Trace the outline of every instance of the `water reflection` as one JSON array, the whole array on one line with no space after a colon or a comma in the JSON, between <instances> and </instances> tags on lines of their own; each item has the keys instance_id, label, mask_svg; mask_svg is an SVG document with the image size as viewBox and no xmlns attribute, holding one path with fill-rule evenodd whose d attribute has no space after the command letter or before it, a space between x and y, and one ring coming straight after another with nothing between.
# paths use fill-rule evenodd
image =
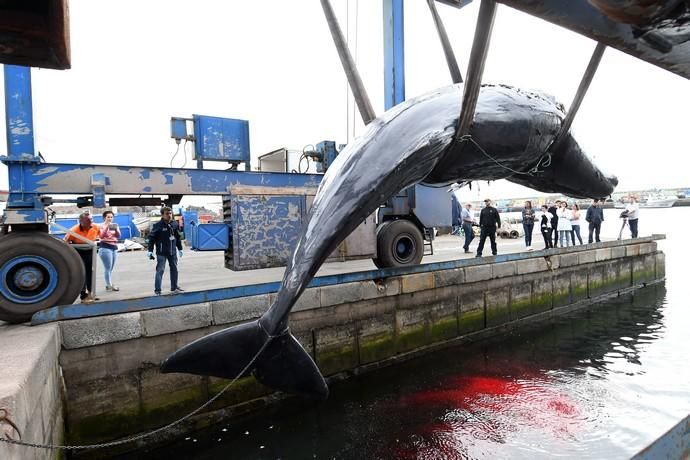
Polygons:
<instances>
[{"instance_id":1,"label":"water reflection","mask_svg":"<svg viewBox=\"0 0 690 460\"><path fill-rule=\"evenodd\" d=\"M280 408L202 432L165 449L143 452L125 458L213 458L290 459L321 458L354 459L425 459L571 457L624 458L646 444L640 434L651 440L661 433L646 433L645 418L671 417L668 404L676 404L678 395L667 389L658 389L646 382L647 373L657 374L660 363L648 349L667 333L664 318L665 286L657 285L609 301L589 311L577 313L491 340L446 350L332 386L330 400L317 407L306 407L297 401ZM673 390L687 397L689 389L682 385ZM654 413L650 413L645 398L653 398Z\"/></svg>"}]
</instances>

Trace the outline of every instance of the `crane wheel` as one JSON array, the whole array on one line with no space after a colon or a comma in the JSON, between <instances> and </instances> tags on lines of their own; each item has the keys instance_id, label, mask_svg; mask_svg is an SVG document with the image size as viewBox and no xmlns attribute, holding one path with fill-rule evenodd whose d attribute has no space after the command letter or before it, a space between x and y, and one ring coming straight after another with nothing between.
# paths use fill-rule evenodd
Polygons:
<instances>
[{"instance_id":1,"label":"crane wheel","mask_svg":"<svg viewBox=\"0 0 690 460\"><path fill-rule=\"evenodd\" d=\"M46 233L33 231L29 232L13 232L0 238L0 321L19 323L28 321L35 312L57 305L73 303L78 296L84 284L85 272L81 259L75 249L52 237Z\"/></svg>"},{"instance_id":2,"label":"crane wheel","mask_svg":"<svg viewBox=\"0 0 690 460\"><path fill-rule=\"evenodd\" d=\"M424 250L422 233L413 222L404 219L400 219L383 223L377 231L377 247L378 257L373 261L379 268L409 266L416 265L420 263L422 259Z\"/></svg>"}]
</instances>

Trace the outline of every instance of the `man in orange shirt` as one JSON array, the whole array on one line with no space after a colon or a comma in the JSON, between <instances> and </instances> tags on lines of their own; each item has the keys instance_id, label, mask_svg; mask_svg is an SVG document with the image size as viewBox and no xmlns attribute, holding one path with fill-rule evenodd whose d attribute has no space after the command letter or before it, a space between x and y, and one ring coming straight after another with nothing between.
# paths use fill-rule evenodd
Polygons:
<instances>
[{"instance_id":1,"label":"man in orange shirt","mask_svg":"<svg viewBox=\"0 0 690 460\"><path fill-rule=\"evenodd\" d=\"M92 289L93 248L79 249L75 248L80 256L84 265L86 278L80 296L82 303L92 303L96 299L93 294ZM71 228L71 232L76 234L91 241L96 241L99 234L99 227L93 223L93 219L89 212L84 212L79 217L79 224ZM67 243L76 244L86 244L86 242L69 233L63 238Z\"/></svg>"}]
</instances>

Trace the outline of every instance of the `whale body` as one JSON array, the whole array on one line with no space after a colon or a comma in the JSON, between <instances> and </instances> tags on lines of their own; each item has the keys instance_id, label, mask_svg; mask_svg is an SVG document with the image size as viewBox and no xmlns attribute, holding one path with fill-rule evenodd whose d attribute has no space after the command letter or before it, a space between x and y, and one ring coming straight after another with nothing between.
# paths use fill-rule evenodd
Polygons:
<instances>
[{"instance_id":1,"label":"whale body","mask_svg":"<svg viewBox=\"0 0 690 460\"><path fill-rule=\"evenodd\" d=\"M363 220L399 191L416 183L445 184L462 181L506 179L545 192L559 192L578 197L602 198L611 194L618 180L604 175L582 151L570 133L556 151L546 153L559 131L565 112L552 96L505 86L485 86L481 88L470 136L455 140L463 87L459 84L437 90L399 104L371 122L361 136L343 149L325 175L319 187L306 223L286 268L281 287L272 306L257 320L225 329L201 338L174 352L161 365L162 372L181 372L235 379L242 372L252 372L260 382L272 388L317 398L327 398L328 387L316 364L289 331L288 315L297 300L328 256Z\"/></svg>"}]
</instances>

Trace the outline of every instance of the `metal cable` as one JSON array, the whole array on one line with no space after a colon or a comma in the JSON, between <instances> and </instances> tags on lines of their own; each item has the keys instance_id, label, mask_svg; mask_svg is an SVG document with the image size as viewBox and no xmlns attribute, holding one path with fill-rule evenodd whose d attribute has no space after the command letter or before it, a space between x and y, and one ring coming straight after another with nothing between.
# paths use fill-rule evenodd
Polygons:
<instances>
[{"instance_id":1,"label":"metal cable","mask_svg":"<svg viewBox=\"0 0 690 460\"><path fill-rule=\"evenodd\" d=\"M149 432L109 442L96 444L71 446L67 445L41 444L15 440L8 437L4 438L0 437L0 441L8 444L19 445L29 447L53 450L84 450L97 449L107 447L111 447L128 443L147 438L153 435L167 430L187 419L195 415L218 399L232 385L253 365L255 361L276 336L269 335L265 343L238 375L219 392L205 403L193 411L185 415L179 419L164 426L156 429ZM0 419L2 421L9 422L16 430L19 434L19 431L14 424L6 419Z\"/></svg>"},{"instance_id":2,"label":"metal cable","mask_svg":"<svg viewBox=\"0 0 690 460\"><path fill-rule=\"evenodd\" d=\"M173 165L173 161L177 155L179 151L180 147L180 143L178 141L177 146L175 153L172 156L170 162L170 166L172 169Z\"/></svg>"},{"instance_id":3,"label":"metal cable","mask_svg":"<svg viewBox=\"0 0 690 460\"><path fill-rule=\"evenodd\" d=\"M501 163L489 154L474 140L472 136L468 134L460 137L457 141L462 142L468 141L475 145L480 152L499 166L509 171L513 174L522 175L535 175L544 172L544 169L539 168L548 168L551 164L551 153L548 151L540 157L535 166L524 172L515 170Z\"/></svg>"}]
</instances>

